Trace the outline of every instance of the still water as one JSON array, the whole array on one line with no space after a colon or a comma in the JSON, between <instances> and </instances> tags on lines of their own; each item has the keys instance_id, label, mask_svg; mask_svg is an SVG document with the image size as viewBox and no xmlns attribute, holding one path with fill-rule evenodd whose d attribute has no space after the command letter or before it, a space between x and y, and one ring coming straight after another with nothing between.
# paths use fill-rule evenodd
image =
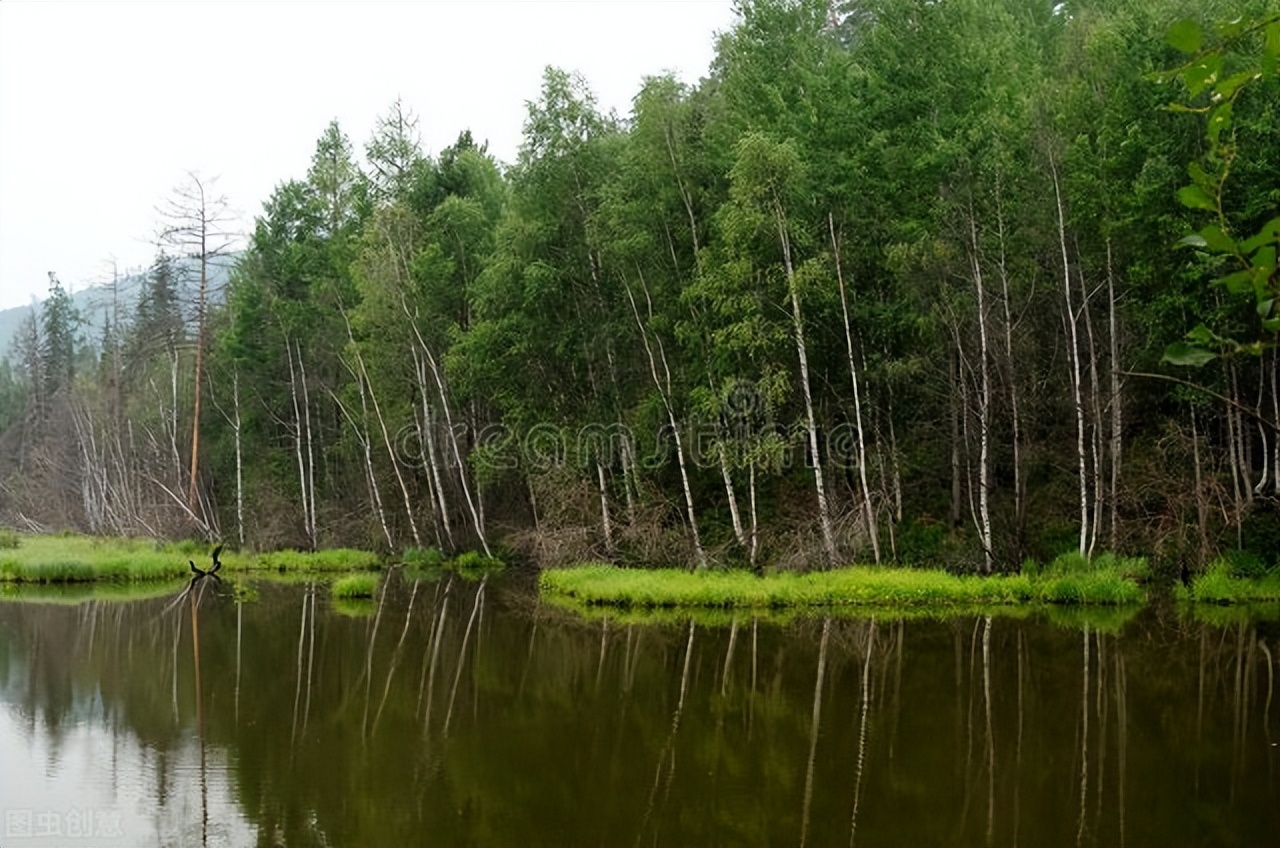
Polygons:
<instances>
[{"instance_id":1,"label":"still water","mask_svg":"<svg viewBox=\"0 0 1280 848\"><path fill-rule=\"evenodd\" d=\"M375 604L335 605L324 585L258 583L245 598L210 580L138 601L45 596L0 600L0 844L8 848L47 845L362 845L1275 845L1280 838L1280 633L1269 610L1211 610L1210 621L1157 605L1135 613L948 619L833 618L587 619L538 601L528 574L473 581L450 575L393 578Z\"/></svg>"}]
</instances>

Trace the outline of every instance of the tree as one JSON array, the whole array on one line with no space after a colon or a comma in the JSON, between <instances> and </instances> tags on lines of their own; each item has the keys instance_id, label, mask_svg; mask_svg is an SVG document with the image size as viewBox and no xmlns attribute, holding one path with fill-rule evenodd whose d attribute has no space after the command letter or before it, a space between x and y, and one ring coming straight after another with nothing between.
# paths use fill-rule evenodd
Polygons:
<instances>
[{"instance_id":1,"label":"tree","mask_svg":"<svg viewBox=\"0 0 1280 848\"><path fill-rule=\"evenodd\" d=\"M188 172L185 181L175 188L159 211L163 222L159 235L161 245L174 249L179 255L195 261L198 274L198 283L195 312L196 331L194 359L191 444L187 506L193 513L205 511L198 499L202 388L205 376L206 321L208 309L211 261L228 253L233 243L233 235L230 231L231 217L225 197L213 194L213 180L205 180L193 172Z\"/></svg>"}]
</instances>

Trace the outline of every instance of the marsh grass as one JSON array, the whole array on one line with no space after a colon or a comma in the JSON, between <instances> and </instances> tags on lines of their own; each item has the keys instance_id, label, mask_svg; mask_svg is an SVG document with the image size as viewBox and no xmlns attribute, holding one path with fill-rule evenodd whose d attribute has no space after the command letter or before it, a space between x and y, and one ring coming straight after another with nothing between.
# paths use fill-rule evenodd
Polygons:
<instances>
[{"instance_id":1,"label":"marsh grass","mask_svg":"<svg viewBox=\"0 0 1280 848\"><path fill-rule=\"evenodd\" d=\"M372 598L375 594L380 582L380 575L372 573L362 573L341 577L334 581L331 588L331 594L336 599L345 599Z\"/></svg>"},{"instance_id":2,"label":"marsh grass","mask_svg":"<svg viewBox=\"0 0 1280 848\"><path fill-rule=\"evenodd\" d=\"M1193 579L1190 586L1176 585L1174 589L1174 597L1179 601L1215 604L1242 604L1280 600L1280 570L1261 571L1259 576L1246 576L1236 573L1231 560L1223 558L1214 561L1204 572Z\"/></svg>"},{"instance_id":3,"label":"marsh grass","mask_svg":"<svg viewBox=\"0 0 1280 848\"><path fill-rule=\"evenodd\" d=\"M546 570L538 582L543 593L573 598L583 604L637 607L765 608L867 606L910 609L929 606L977 608L1015 606L1029 603L1121 605L1145 601L1145 593L1136 583L1116 570L1058 574L1039 578L1030 575L958 576L936 570L854 567L802 574L786 572L759 577L744 571L692 572L668 569L623 569L608 565L588 565L576 568Z\"/></svg>"},{"instance_id":4,"label":"marsh grass","mask_svg":"<svg viewBox=\"0 0 1280 848\"><path fill-rule=\"evenodd\" d=\"M97 581L136 582L180 579L189 573L186 559L173 547L142 539L103 539L81 536L23 536L18 547L0 551L0 582L45 583L71 583Z\"/></svg>"},{"instance_id":5,"label":"marsh grass","mask_svg":"<svg viewBox=\"0 0 1280 848\"><path fill-rule=\"evenodd\" d=\"M73 535L35 536L22 535L15 547L0 547L0 583L81 583L94 581L131 582L174 580L190 576L188 560L194 561L199 568L208 569L211 565L209 544L199 541L167 543L141 538L108 538ZM224 550L220 558L224 566L221 573L257 571L308 575L324 572L365 571L379 567L378 555L353 549L340 548L312 552L284 551L255 555Z\"/></svg>"},{"instance_id":6,"label":"marsh grass","mask_svg":"<svg viewBox=\"0 0 1280 848\"><path fill-rule=\"evenodd\" d=\"M261 554L247 559L241 567L251 570L256 569L273 570L283 572L319 572L364 571L378 568L380 564L378 555L365 551L348 548L334 548L311 552L284 550Z\"/></svg>"},{"instance_id":7,"label":"marsh grass","mask_svg":"<svg viewBox=\"0 0 1280 848\"><path fill-rule=\"evenodd\" d=\"M410 568L426 571L434 569L480 572L496 570L504 568L504 563L500 558L486 555L477 551L466 551L451 559L436 547L427 548L407 548L399 558L399 562Z\"/></svg>"}]
</instances>

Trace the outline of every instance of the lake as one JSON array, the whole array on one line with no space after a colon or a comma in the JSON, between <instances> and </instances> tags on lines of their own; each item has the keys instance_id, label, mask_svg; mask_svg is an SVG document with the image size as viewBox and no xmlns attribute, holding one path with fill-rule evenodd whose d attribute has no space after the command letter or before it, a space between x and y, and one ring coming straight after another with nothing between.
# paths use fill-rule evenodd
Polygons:
<instances>
[{"instance_id":1,"label":"lake","mask_svg":"<svg viewBox=\"0 0 1280 848\"><path fill-rule=\"evenodd\" d=\"M0 838L2 846L147 845L800 845L1274 845L1280 837L1280 633L1275 608L1183 610L1156 603L1138 611L1071 611L947 619L796 616L780 618L582 616L539 601L531 574L514 571L478 581L452 574L394 575L375 601L334 603L325 584L256 582L247 592L208 580L136 600L83 599L48 591L0 600Z\"/></svg>"}]
</instances>

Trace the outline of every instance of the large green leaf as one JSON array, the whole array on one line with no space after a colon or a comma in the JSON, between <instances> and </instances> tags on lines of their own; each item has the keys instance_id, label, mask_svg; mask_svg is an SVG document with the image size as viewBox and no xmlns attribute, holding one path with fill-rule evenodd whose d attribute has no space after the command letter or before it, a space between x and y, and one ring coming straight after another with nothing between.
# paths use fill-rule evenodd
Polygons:
<instances>
[{"instance_id":1,"label":"large green leaf","mask_svg":"<svg viewBox=\"0 0 1280 848\"><path fill-rule=\"evenodd\" d=\"M1180 189L1177 194L1178 199L1185 207L1212 211L1217 211L1216 201L1205 190L1198 185L1188 185Z\"/></svg>"},{"instance_id":2,"label":"large green leaf","mask_svg":"<svg viewBox=\"0 0 1280 848\"><path fill-rule=\"evenodd\" d=\"M1194 54L1200 51L1202 40L1202 34L1200 26L1194 21L1189 19L1183 19L1176 22L1169 27L1166 36L1166 41L1178 51L1188 54Z\"/></svg>"},{"instance_id":3,"label":"large green leaf","mask_svg":"<svg viewBox=\"0 0 1280 848\"><path fill-rule=\"evenodd\" d=\"M1217 354L1206 349L1183 342L1175 342L1166 348L1162 361L1175 365L1195 367L1200 367L1217 358Z\"/></svg>"}]
</instances>

